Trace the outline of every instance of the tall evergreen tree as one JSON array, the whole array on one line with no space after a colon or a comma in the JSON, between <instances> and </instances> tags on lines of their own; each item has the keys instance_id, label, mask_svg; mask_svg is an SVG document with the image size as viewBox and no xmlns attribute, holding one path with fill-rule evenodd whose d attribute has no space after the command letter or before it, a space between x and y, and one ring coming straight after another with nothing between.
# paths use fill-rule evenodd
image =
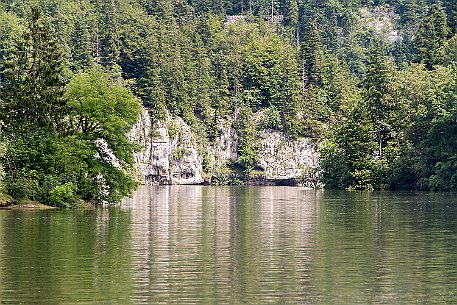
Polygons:
<instances>
[{"instance_id":1,"label":"tall evergreen tree","mask_svg":"<svg viewBox=\"0 0 457 305\"><path fill-rule=\"evenodd\" d=\"M310 19L307 24L304 34L300 52L300 57L302 64L302 80L304 88L310 86L308 85L320 86L321 82L321 76L323 61L323 49L320 34L315 21Z\"/></svg>"},{"instance_id":2,"label":"tall evergreen tree","mask_svg":"<svg viewBox=\"0 0 457 305\"><path fill-rule=\"evenodd\" d=\"M422 20L417 31L415 42L417 51L417 60L425 64L429 70L431 69L438 59L437 51L446 39L448 36L449 30L447 23L446 14L440 1L432 6L428 13Z\"/></svg>"},{"instance_id":3,"label":"tall evergreen tree","mask_svg":"<svg viewBox=\"0 0 457 305\"><path fill-rule=\"evenodd\" d=\"M452 34L457 34L457 1L452 1L451 3L449 15L448 21L449 19L449 27Z\"/></svg>"},{"instance_id":4,"label":"tall evergreen tree","mask_svg":"<svg viewBox=\"0 0 457 305\"><path fill-rule=\"evenodd\" d=\"M120 54L120 49L118 15L118 9L117 4L118 0L101 0L99 7L98 29L99 37L97 38L97 42L99 50L98 53L100 57L100 63L106 67L113 68L118 62Z\"/></svg>"},{"instance_id":5,"label":"tall evergreen tree","mask_svg":"<svg viewBox=\"0 0 457 305\"><path fill-rule=\"evenodd\" d=\"M5 82L5 62L7 61L14 49L13 44L14 46L15 37L20 36L20 32L22 31L21 20L12 13L4 11L0 13L0 24L4 25L0 29L0 99L1 101L2 89ZM0 12L2 8L0 5Z\"/></svg>"},{"instance_id":6,"label":"tall evergreen tree","mask_svg":"<svg viewBox=\"0 0 457 305\"><path fill-rule=\"evenodd\" d=\"M288 0L287 2L287 6L284 18L284 21L285 25L290 27L296 39L298 45L299 41L299 31L298 27L299 15L299 9L297 0Z\"/></svg>"},{"instance_id":7,"label":"tall evergreen tree","mask_svg":"<svg viewBox=\"0 0 457 305\"><path fill-rule=\"evenodd\" d=\"M81 70L91 65L93 61L93 50L91 40L91 36L89 30L89 24L87 19L85 15L81 14L75 21L73 30L71 36L71 46L72 68L75 70Z\"/></svg>"},{"instance_id":8,"label":"tall evergreen tree","mask_svg":"<svg viewBox=\"0 0 457 305\"><path fill-rule=\"evenodd\" d=\"M377 152L379 157L382 158L383 154L383 150L386 144L388 137L388 124L387 120L390 107L386 100L386 97L389 91L390 73L390 69L387 60L383 55L382 48L378 45L371 50L367 72L363 81L363 95L368 115L373 123L375 136L378 148Z\"/></svg>"},{"instance_id":9,"label":"tall evergreen tree","mask_svg":"<svg viewBox=\"0 0 457 305\"><path fill-rule=\"evenodd\" d=\"M48 28L42 24L41 15L39 8L32 7L31 16L28 26L22 37L17 43L15 52L6 63L6 79L3 102L0 110L3 128L12 132L25 128L31 125L40 128L44 127L59 130L65 113L65 102L62 97L64 91L65 81L63 74L63 63L61 53L55 41L51 36Z\"/></svg>"},{"instance_id":10,"label":"tall evergreen tree","mask_svg":"<svg viewBox=\"0 0 457 305\"><path fill-rule=\"evenodd\" d=\"M41 200L39 175L43 178L45 172L58 172L63 164L55 160L60 151L56 143L65 131L67 122L68 108L63 97L66 82L64 78L62 55L48 28L42 23L40 10L36 7L32 7L28 27L16 44L15 50L5 64L5 89L2 93L0 108L0 117L2 128L1 138L6 147L2 160L2 164L7 173L4 180L7 192L17 198L26 197L36 200Z\"/></svg>"},{"instance_id":11,"label":"tall evergreen tree","mask_svg":"<svg viewBox=\"0 0 457 305\"><path fill-rule=\"evenodd\" d=\"M420 8L417 0L400 0L396 3L396 7L397 11L400 16L402 24L406 25L410 25L416 22Z\"/></svg>"}]
</instances>

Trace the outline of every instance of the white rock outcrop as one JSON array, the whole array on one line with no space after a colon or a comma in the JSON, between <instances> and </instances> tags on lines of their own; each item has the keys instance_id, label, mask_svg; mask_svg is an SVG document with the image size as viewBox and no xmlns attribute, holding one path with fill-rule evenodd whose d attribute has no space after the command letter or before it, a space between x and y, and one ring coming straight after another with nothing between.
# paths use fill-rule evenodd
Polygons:
<instances>
[{"instance_id":1,"label":"white rock outcrop","mask_svg":"<svg viewBox=\"0 0 457 305\"><path fill-rule=\"evenodd\" d=\"M136 173L139 179L144 179L145 184L200 184L204 182L203 176L203 162L202 149L199 150L197 138L190 128L181 118L169 116L166 121L157 124L153 127L147 109L143 109L137 123L132 129L129 138L142 146L142 150L134 154ZM264 178L270 182L294 179L299 179L308 173L310 169L317 168L318 155L314 146L309 139L298 139L292 140L278 131L262 131L259 136L260 150L258 164ZM226 165L229 160L236 161L237 134L233 127L227 122L222 122L218 127L218 136L204 151L215 173Z\"/></svg>"}]
</instances>

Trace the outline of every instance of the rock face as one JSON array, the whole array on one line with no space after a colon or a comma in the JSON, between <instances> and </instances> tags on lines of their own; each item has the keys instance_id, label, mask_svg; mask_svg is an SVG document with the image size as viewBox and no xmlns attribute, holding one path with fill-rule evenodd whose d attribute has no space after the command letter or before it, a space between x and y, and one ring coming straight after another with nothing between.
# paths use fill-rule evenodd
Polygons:
<instances>
[{"instance_id":1,"label":"rock face","mask_svg":"<svg viewBox=\"0 0 457 305\"><path fill-rule=\"evenodd\" d=\"M382 37L386 41L390 43L394 43L402 39L402 33L398 29L397 25L400 17L395 12L394 8L387 5L382 5L384 6L379 6L371 10L365 7L361 9L360 13L361 17L359 22L361 26L366 26L374 31L378 37Z\"/></svg>"},{"instance_id":2,"label":"rock face","mask_svg":"<svg viewBox=\"0 0 457 305\"><path fill-rule=\"evenodd\" d=\"M140 152L134 153L136 174L140 179L144 179L145 184L199 184L203 182L201 175L202 171L202 159L199 155L195 146L196 141L188 126L179 118L168 118L166 122L157 124L153 130L150 115L146 109L142 109L140 117L137 123L133 127L129 137L132 140L140 144L143 148Z\"/></svg>"},{"instance_id":3,"label":"rock face","mask_svg":"<svg viewBox=\"0 0 457 305\"><path fill-rule=\"evenodd\" d=\"M308 139L298 139L292 141L279 132L270 131L261 133L260 137L261 147L261 152L259 155L259 167L265 171L265 175L267 179L273 179L277 180L286 179L296 179L301 177L307 169L317 167L317 161L318 155Z\"/></svg>"},{"instance_id":4,"label":"rock face","mask_svg":"<svg viewBox=\"0 0 457 305\"><path fill-rule=\"evenodd\" d=\"M203 163L211 164L211 171L215 174L229 162L237 160L237 133L230 124L226 122L219 125L219 136L210 144L203 148L189 126L181 118L169 116L165 122L155 124L154 129L151 123L151 119L147 110L143 109L139 120L132 129L129 138L144 147L141 151L134 154L136 175L147 184L203 184ZM258 164L259 171L252 180L254 184L280 184L287 181L283 184L294 184L309 173L309 170L317 168L317 161L318 155L310 140L306 139L291 140L278 131L262 131L259 137L260 150Z\"/></svg>"}]
</instances>

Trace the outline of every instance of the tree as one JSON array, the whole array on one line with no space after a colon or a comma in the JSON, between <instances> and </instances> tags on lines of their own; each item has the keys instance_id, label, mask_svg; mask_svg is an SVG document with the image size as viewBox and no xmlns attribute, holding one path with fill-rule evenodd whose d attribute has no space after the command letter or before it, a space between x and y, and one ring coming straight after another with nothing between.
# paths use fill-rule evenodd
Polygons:
<instances>
[{"instance_id":1,"label":"tree","mask_svg":"<svg viewBox=\"0 0 457 305\"><path fill-rule=\"evenodd\" d=\"M350 188L355 189L372 189L375 187L374 182L374 175L372 170L373 164L373 153L376 147L371 134L373 127L365 108L357 102L351 105L346 105L343 113L337 125L333 126L330 138L321 149L320 165L323 171L323 181L327 188L344 189Z\"/></svg>"},{"instance_id":2,"label":"tree","mask_svg":"<svg viewBox=\"0 0 457 305\"><path fill-rule=\"evenodd\" d=\"M237 163L241 168L245 175L250 175L249 174L254 168L257 162L258 158L258 145L256 139L256 131L252 113L251 109L248 107L241 107L239 113L239 118L237 119L235 127L237 131L238 136L237 151L238 156Z\"/></svg>"},{"instance_id":3,"label":"tree","mask_svg":"<svg viewBox=\"0 0 457 305\"><path fill-rule=\"evenodd\" d=\"M249 42L245 50L244 74L244 88L250 92L251 98L251 107L257 109L260 107L265 107L278 104L282 93L281 87L285 76L287 53L287 48L283 41L276 36L271 34L265 37L256 37Z\"/></svg>"},{"instance_id":4,"label":"tree","mask_svg":"<svg viewBox=\"0 0 457 305\"><path fill-rule=\"evenodd\" d=\"M397 2L396 7L398 13L399 13L401 20L402 24L407 25L409 25L415 22L418 16L418 15L420 8L417 0L401 0Z\"/></svg>"},{"instance_id":5,"label":"tree","mask_svg":"<svg viewBox=\"0 0 457 305\"><path fill-rule=\"evenodd\" d=\"M452 65L456 63L457 63L457 34L455 34L455 35L442 44L444 45L438 50L439 58L438 63L442 65Z\"/></svg>"},{"instance_id":6,"label":"tree","mask_svg":"<svg viewBox=\"0 0 457 305\"><path fill-rule=\"evenodd\" d=\"M452 1L448 20L449 20L449 27L452 34L457 34L457 3L456 1Z\"/></svg>"},{"instance_id":7,"label":"tree","mask_svg":"<svg viewBox=\"0 0 457 305\"><path fill-rule=\"evenodd\" d=\"M89 67L93 64L93 51L92 47L90 34L89 29L89 25L85 15L81 14L76 20L74 24L74 28L71 35L71 50L72 62L73 70L77 71Z\"/></svg>"},{"instance_id":8,"label":"tree","mask_svg":"<svg viewBox=\"0 0 457 305\"><path fill-rule=\"evenodd\" d=\"M431 69L438 59L437 51L449 35L449 29L447 25L446 14L440 2L438 2L432 6L426 16L422 20L417 31L415 43L417 52L417 61L425 64L429 70Z\"/></svg>"},{"instance_id":9,"label":"tree","mask_svg":"<svg viewBox=\"0 0 457 305\"><path fill-rule=\"evenodd\" d=\"M287 3L287 7L286 12L284 17L284 21L285 25L290 27L295 35L297 42L298 45L299 41L299 33L298 29L299 13L299 9L297 0L288 0Z\"/></svg>"},{"instance_id":10,"label":"tree","mask_svg":"<svg viewBox=\"0 0 457 305\"><path fill-rule=\"evenodd\" d=\"M58 141L68 111L63 95L65 86L64 69L61 53L48 28L42 24L39 8L32 7L29 23L20 40L16 43L15 52L11 53L5 64L5 89L2 93L0 115L2 126L2 140L5 146L5 152L2 158L2 165L6 172L5 178L6 190L16 198L27 197L31 199L46 201L50 190L46 181L55 180L65 172L62 161L69 158L61 158L61 151Z\"/></svg>"},{"instance_id":11,"label":"tree","mask_svg":"<svg viewBox=\"0 0 457 305\"><path fill-rule=\"evenodd\" d=\"M367 113L373 124L374 128L375 137L378 147L377 153L381 159L383 155L383 149L386 144L389 135L388 131L389 125L387 119L389 116L390 106L386 98L389 91L390 75L390 69L387 59L383 56L381 46L375 46L371 51L369 59L368 70L363 81L363 96Z\"/></svg>"},{"instance_id":12,"label":"tree","mask_svg":"<svg viewBox=\"0 0 457 305\"><path fill-rule=\"evenodd\" d=\"M321 86L321 73L323 62L323 50L322 46L319 32L315 20L309 20L306 26L305 31L303 38L303 42L301 46L300 54L300 58L302 62L302 80L304 88L311 85L316 86Z\"/></svg>"},{"instance_id":13,"label":"tree","mask_svg":"<svg viewBox=\"0 0 457 305\"><path fill-rule=\"evenodd\" d=\"M69 84L64 97L68 100L69 114L67 132L80 146L85 147L86 151L76 151L87 165L87 169L85 182L90 188L81 188L86 191L81 195L86 199L99 201L115 202L128 195L134 186L133 179L127 174L133 164L133 157L132 152L137 146L129 141L127 134L138 118L140 107L139 101L130 91L110 80L109 75L99 68L77 74Z\"/></svg>"},{"instance_id":14,"label":"tree","mask_svg":"<svg viewBox=\"0 0 457 305\"><path fill-rule=\"evenodd\" d=\"M67 133L72 134L80 133L87 139L94 141L104 141L111 152L122 167L131 165L132 161L131 151L134 147L127 138L127 134L130 130L131 126L135 123L139 115L140 105L139 101L130 91L110 80L109 75L98 68L77 74L68 85L65 95L70 110L68 122L69 122ZM108 151L103 151L103 147L96 147L101 158L109 158Z\"/></svg>"},{"instance_id":15,"label":"tree","mask_svg":"<svg viewBox=\"0 0 457 305\"><path fill-rule=\"evenodd\" d=\"M3 99L0 110L0 115L4 132L10 134L23 132L32 128L48 128L59 131L63 119L66 114L65 102L62 98L65 86L64 69L61 53L57 44L51 36L48 28L42 24L39 8L33 7L31 13L31 19L26 30L16 45L16 50L5 63L5 71L6 79L3 92Z\"/></svg>"},{"instance_id":16,"label":"tree","mask_svg":"<svg viewBox=\"0 0 457 305\"><path fill-rule=\"evenodd\" d=\"M21 24L21 20L13 14L6 12L1 12L2 9L0 5L0 24L4 25L0 29L0 99L1 101L2 90L5 80L5 64L11 56L11 54L14 50L15 38L21 36L21 31L23 30Z\"/></svg>"},{"instance_id":17,"label":"tree","mask_svg":"<svg viewBox=\"0 0 457 305\"><path fill-rule=\"evenodd\" d=\"M126 134L138 117L140 105L138 101L129 91L110 79L109 75L98 70L77 74L71 82L66 86L62 56L47 27L43 25L38 8L32 8L31 20L29 26L16 46L16 52L7 60L5 91L2 91L1 111L2 135L5 151L2 157L2 165L5 170L5 186L8 193L19 199L26 198L54 205L67 206L74 204L80 199L90 200L96 202L115 202L128 195L135 183L128 173L133 161L132 151L136 146L128 140Z\"/></svg>"}]
</instances>

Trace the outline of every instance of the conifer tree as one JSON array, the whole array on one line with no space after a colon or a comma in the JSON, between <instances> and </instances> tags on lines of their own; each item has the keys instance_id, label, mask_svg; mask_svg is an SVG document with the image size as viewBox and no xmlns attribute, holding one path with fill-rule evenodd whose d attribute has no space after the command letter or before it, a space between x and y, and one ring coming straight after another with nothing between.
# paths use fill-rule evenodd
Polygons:
<instances>
[{"instance_id":1,"label":"conifer tree","mask_svg":"<svg viewBox=\"0 0 457 305\"><path fill-rule=\"evenodd\" d=\"M75 70L81 70L91 65L93 61L93 53L90 34L89 29L89 25L85 16L81 14L75 21L73 30L71 36L71 45L72 67Z\"/></svg>"},{"instance_id":2,"label":"conifer tree","mask_svg":"<svg viewBox=\"0 0 457 305\"><path fill-rule=\"evenodd\" d=\"M6 69L5 97L0 110L2 122L5 129L11 132L26 128L31 125L40 128L49 128L58 130L62 123L62 119L65 114L65 103L62 97L64 90L65 82L63 74L63 63L61 53L55 41L51 36L48 28L42 24L40 17L41 11L34 6L31 11L31 19L26 30L16 46L16 50L10 59L5 64Z\"/></svg>"},{"instance_id":3,"label":"conifer tree","mask_svg":"<svg viewBox=\"0 0 457 305\"><path fill-rule=\"evenodd\" d=\"M306 27L300 52L300 57L302 64L302 78L303 86L307 87L311 85L315 86L319 86L321 83L321 75L323 60L323 53L321 40L319 32L315 20L309 20Z\"/></svg>"},{"instance_id":4,"label":"conifer tree","mask_svg":"<svg viewBox=\"0 0 457 305\"><path fill-rule=\"evenodd\" d=\"M417 52L417 60L425 64L430 70L439 58L437 52L440 47L448 36L449 30L447 23L446 14L440 1L432 6L429 12L422 20L417 31L417 36L415 41Z\"/></svg>"},{"instance_id":5,"label":"conifer tree","mask_svg":"<svg viewBox=\"0 0 457 305\"><path fill-rule=\"evenodd\" d=\"M299 9L297 0L288 0L287 3L287 7L286 12L284 17L284 21L285 25L289 26L292 30L296 39L298 45L299 41L298 21L299 17Z\"/></svg>"},{"instance_id":6,"label":"conifer tree","mask_svg":"<svg viewBox=\"0 0 457 305\"><path fill-rule=\"evenodd\" d=\"M258 157L258 145L256 141L256 135L257 137L252 111L250 107L242 107L239 112L239 117L235 123L238 136L237 151L238 157L237 162L242 169L247 176L254 168L256 164Z\"/></svg>"},{"instance_id":7,"label":"conifer tree","mask_svg":"<svg viewBox=\"0 0 457 305\"><path fill-rule=\"evenodd\" d=\"M0 24L4 25L0 29L0 100L1 102L2 88L5 82L5 62L9 59L10 55L14 50L14 43L15 37L20 36L20 32L22 31L21 20L12 13L8 13L4 11L5 12L0 12ZM1 4L0 6L0 11L2 10Z\"/></svg>"},{"instance_id":8,"label":"conifer tree","mask_svg":"<svg viewBox=\"0 0 457 305\"><path fill-rule=\"evenodd\" d=\"M120 46L119 35L119 29L117 11L117 1L113 0L101 0L99 7L98 32L99 32L97 42L99 49L100 63L106 67L113 68L118 62L120 54L119 44Z\"/></svg>"},{"instance_id":9,"label":"conifer tree","mask_svg":"<svg viewBox=\"0 0 457 305\"><path fill-rule=\"evenodd\" d=\"M418 5L417 0L400 0L399 2L398 0L396 7L401 19L402 24L409 25L414 23L417 19L418 12L419 8Z\"/></svg>"},{"instance_id":10,"label":"conifer tree","mask_svg":"<svg viewBox=\"0 0 457 305\"><path fill-rule=\"evenodd\" d=\"M389 90L390 73L390 69L386 59L383 55L383 50L379 45L375 45L371 51L369 59L368 69L363 82L363 94L366 110L373 124L375 136L378 147L378 156L382 157L384 148L387 140L387 131L386 129L389 110L389 105L386 101L386 96Z\"/></svg>"},{"instance_id":11,"label":"conifer tree","mask_svg":"<svg viewBox=\"0 0 457 305\"><path fill-rule=\"evenodd\" d=\"M457 1L453 1L451 4L449 16L449 24L450 32L453 34L457 34Z\"/></svg>"}]
</instances>

